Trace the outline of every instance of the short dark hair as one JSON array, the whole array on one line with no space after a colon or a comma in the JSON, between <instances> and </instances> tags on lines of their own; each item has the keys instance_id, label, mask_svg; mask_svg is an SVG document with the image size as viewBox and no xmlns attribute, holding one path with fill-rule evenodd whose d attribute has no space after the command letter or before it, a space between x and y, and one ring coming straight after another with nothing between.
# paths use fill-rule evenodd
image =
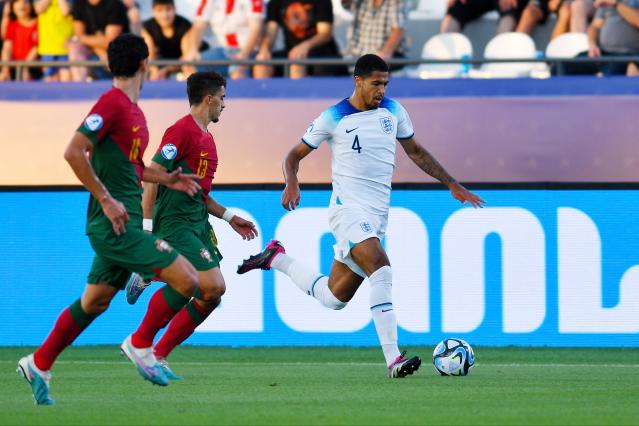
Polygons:
<instances>
[{"instance_id":1,"label":"short dark hair","mask_svg":"<svg viewBox=\"0 0 639 426\"><path fill-rule=\"evenodd\" d=\"M222 87L226 87L226 79L217 72L197 72L190 75L187 80L187 93L190 106L201 104L205 96L214 94Z\"/></svg>"},{"instance_id":2,"label":"short dark hair","mask_svg":"<svg viewBox=\"0 0 639 426\"><path fill-rule=\"evenodd\" d=\"M175 5L174 0L153 0L152 3L152 7L154 7L158 5L169 5L175 7Z\"/></svg>"},{"instance_id":3,"label":"short dark hair","mask_svg":"<svg viewBox=\"0 0 639 426\"><path fill-rule=\"evenodd\" d=\"M133 77L140 68L140 63L145 59L149 57L149 50L143 38L139 36L129 33L120 35L110 42L108 46L108 63L111 73L116 77Z\"/></svg>"},{"instance_id":4,"label":"short dark hair","mask_svg":"<svg viewBox=\"0 0 639 426\"><path fill-rule=\"evenodd\" d=\"M354 76L359 76L365 78L371 75L374 71L389 72L389 68L387 63L380 57L374 54L367 54L360 57L357 61L355 65L354 72Z\"/></svg>"}]
</instances>

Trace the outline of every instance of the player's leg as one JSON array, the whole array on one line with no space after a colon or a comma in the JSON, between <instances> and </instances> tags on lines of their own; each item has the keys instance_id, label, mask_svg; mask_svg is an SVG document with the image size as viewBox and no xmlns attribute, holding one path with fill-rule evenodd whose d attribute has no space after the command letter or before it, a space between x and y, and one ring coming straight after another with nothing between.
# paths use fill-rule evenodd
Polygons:
<instances>
[{"instance_id":1,"label":"player's leg","mask_svg":"<svg viewBox=\"0 0 639 426\"><path fill-rule=\"evenodd\" d=\"M117 287L109 284L119 279L120 270L97 255L94 259L91 272L89 276L89 282L95 282L100 284L88 284L82 296L63 311L59 316L52 330L42 345L34 353L20 359L17 370L27 381L31 386L34 398L37 404L49 405L54 404L48 392L51 375L50 371L59 354L75 340L91 323L98 316L108 308L110 302L117 292Z\"/></svg>"},{"instance_id":2,"label":"player's leg","mask_svg":"<svg viewBox=\"0 0 639 426\"><path fill-rule=\"evenodd\" d=\"M161 366L163 367L168 378L172 380L179 380L180 378L169 368L167 359L171 352L179 345L191 336L195 330L213 311L221 303L221 298L225 291L225 282L219 267L216 267L211 269L203 271L198 271L200 286L196 296L192 298L186 306L173 318L165 332L154 348L156 357Z\"/></svg>"},{"instance_id":3,"label":"player's leg","mask_svg":"<svg viewBox=\"0 0 639 426\"><path fill-rule=\"evenodd\" d=\"M371 237L357 244L350 250L350 257L368 277L370 285L370 307L375 326L388 368L388 374L390 378L399 378L411 374L419 368L421 361L418 357L404 358L398 347L397 319L392 302L392 271L388 257L378 237Z\"/></svg>"}]
</instances>

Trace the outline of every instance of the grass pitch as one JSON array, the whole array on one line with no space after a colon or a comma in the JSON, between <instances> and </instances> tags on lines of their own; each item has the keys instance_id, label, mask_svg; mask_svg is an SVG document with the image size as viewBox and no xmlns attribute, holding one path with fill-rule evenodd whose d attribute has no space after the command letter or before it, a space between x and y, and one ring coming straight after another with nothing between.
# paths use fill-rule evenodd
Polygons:
<instances>
[{"instance_id":1,"label":"grass pitch","mask_svg":"<svg viewBox=\"0 0 639 426\"><path fill-rule=\"evenodd\" d=\"M54 368L51 394L58 404L54 407L35 406L25 382L14 370L19 357L29 352L31 348L0 348L0 424L385 424L639 424L639 349L474 348L479 362L469 377L439 377L430 363L431 348L409 348L409 354L419 354L425 362L416 375L400 380L388 380L379 348L245 348L181 347L171 357L171 367L186 380L161 388L143 381L130 363L119 358L116 346L74 347L63 354Z\"/></svg>"}]
</instances>

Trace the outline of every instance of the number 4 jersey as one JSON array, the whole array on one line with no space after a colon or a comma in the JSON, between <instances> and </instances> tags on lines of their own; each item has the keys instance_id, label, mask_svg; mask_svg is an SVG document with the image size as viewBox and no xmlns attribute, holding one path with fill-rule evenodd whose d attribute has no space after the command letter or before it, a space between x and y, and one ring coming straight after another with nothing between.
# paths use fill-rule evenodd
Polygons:
<instances>
[{"instance_id":1,"label":"number 4 jersey","mask_svg":"<svg viewBox=\"0 0 639 426\"><path fill-rule=\"evenodd\" d=\"M318 148L323 141L327 141L332 151L332 177L333 193L332 202L347 205L357 205L374 214L386 215L389 209L392 174L395 166L396 140L410 139L415 134L409 115L400 103L385 97L378 108L366 111L358 110L346 99L322 112L311 124L302 138L303 142L313 149Z\"/></svg>"},{"instance_id":2,"label":"number 4 jersey","mask_svg":"<svg viewBox=\"0 0 639 426\"><path fill-rule=\"evenodd\" d=\"M195 227L208 223L208 213L206 204L214 175L218 164L218 159L216 147L213 136L198 125L189 113L166 130L159 148L153 158L153 162L165 167L169 173L181 167L183 173L194 174L198 176L201 189L196 195L192 197L185 193L169 189L163 186L159 186L154 215L154 230L160 233L165 233L180 226Z\"/></svg>"}]
</instances>

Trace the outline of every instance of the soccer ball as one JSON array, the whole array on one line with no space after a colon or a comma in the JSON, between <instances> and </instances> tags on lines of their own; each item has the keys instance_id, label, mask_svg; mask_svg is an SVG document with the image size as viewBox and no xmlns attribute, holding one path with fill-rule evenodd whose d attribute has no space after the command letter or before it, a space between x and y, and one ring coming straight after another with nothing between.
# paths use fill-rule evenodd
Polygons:
<instances>
[{"instance_id":1,"label":"soccer ball","mask_svg":"<svg viewBox=\"0 0 639 426\"><path fill-rule=\"evenodd\" d=\"M440 342L435 348L433 354L433 363L436 370L443 376L464 376L469 374L475 362L475 356L472 348L468 343L461 339L453 338L448 338Z\"/></svg>"}]
</instances>

